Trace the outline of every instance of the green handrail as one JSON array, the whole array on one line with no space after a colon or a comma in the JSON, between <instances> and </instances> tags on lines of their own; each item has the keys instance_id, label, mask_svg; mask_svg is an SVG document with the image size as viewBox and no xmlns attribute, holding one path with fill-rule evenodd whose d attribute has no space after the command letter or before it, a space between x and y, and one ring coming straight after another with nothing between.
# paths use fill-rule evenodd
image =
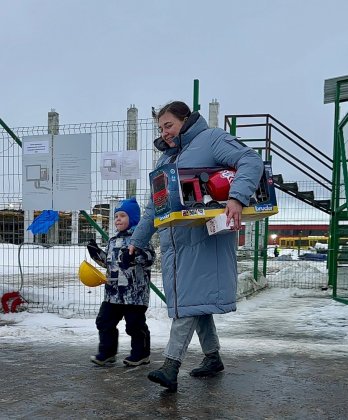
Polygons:
<instances>
[{"instance_id":1,"label":"green handrail","mask_svg":"<svg viewBox=\"0 0 348 420\"><path fill-rule=\"evenodd\" d=\"M0 118L0 124L5 130L15 141L20 147L22 147L22 143L21 141L12 130L8 127L4 121Z\"/></svg>"}]
</instances>

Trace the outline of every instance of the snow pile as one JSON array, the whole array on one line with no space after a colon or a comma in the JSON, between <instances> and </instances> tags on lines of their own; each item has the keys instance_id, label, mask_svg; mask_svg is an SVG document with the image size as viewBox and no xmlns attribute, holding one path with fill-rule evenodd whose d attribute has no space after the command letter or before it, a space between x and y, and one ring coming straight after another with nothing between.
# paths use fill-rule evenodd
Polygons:
<instances>
[{"instance_id":1,"label":"snow pile","mask_svg":"<svg viewBox=\"0 0 348 420\"><path fill-rule=\"evenodd\" d=\"M238 275L237 292L237 300L250 295L264 288L268 285L267 279L259 273L258 279L257 283L253 277L253 271L244 271Z\"/></svg>"},{"instance_id":2,"label":"snow pile","mask_svg":"<svg viewBox=\"0 0 348 420\"><path fill-rule=\"evenodd\" d=\"M320 263L315 265L308 262L293 262L287 265L282 268L276 273L268 277L269 285L280 283L284 286L291 287L296 287L300 285L303 287L304 281L305 278L308 289L309 288L318 287L326 287L328 282L328 274L320 269L321 268L326 270L326 263Z\"/></svg>"}]
</instances>

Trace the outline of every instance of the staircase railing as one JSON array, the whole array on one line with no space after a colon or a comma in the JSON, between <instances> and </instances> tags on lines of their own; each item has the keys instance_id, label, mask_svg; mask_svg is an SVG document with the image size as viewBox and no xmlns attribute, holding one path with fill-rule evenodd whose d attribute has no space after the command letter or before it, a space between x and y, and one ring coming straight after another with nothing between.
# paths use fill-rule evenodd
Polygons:
<instances>
[{"instance_id":1,"label":"staircase railing","mask_svg":"<svg viewBox=\"0 0 348 420\"><path fill-rule=\"evenodd\" d=\"M271 160L273 156L278 156L277 163L280 160L287 163L292 170L297 170L301 173L301 177L305 176L311 179L316 183L327 190L327 196L331 198L333 161L331 158L284 124L269 114L237 114L235 115L226 115L225 120L224 129L234 135L241 135L243 142L258 150L262 150L263 155L266 160ZM327 213L331 213L330 199L318 199L316 200L312 191L302 192L298 191L296 183L284 182L283 175L274 175L274 181L277 188L297 198L302 201L319 209ZM258 130L258 136L254 135L255 129ZM264 128L264 130L261 136L259 134ZM248 136L253 132L252 137Z\"/></svg>"}]
</instances>

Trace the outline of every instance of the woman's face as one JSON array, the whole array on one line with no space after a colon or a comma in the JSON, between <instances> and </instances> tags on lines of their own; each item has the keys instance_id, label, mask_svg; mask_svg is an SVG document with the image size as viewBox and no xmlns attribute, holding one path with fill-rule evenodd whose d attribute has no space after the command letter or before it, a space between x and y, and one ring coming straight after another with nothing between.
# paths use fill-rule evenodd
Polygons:
<instances>
[{"instance_id":1,"label":"woman's face","mask_svg":"<svg viewBox=\"0 0 348 420\"><path fill-rule=\"evenodd\" d=\"M171 140L178 135L184 123L185 122L180 120L171 113L170 112L166 112L159 118L158 122L161 135L164 141L171 147L175 147L175 143Z\"/></svg>"}]
</instances>

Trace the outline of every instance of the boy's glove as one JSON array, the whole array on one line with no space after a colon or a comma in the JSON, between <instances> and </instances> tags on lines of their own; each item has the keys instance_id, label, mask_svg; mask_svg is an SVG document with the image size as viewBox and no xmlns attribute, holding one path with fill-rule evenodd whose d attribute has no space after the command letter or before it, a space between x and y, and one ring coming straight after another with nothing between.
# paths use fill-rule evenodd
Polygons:
<instances>
[{"instance_id":1,"label":"boy's glove","mask_svg":"<svg viewBox=\"0 0 348 420\"><path fill-rule=\"evenodd\" d=\"M134 265L135 258L135 254L133 253L131 256L129 253L129 249L127 248L122 248L124 249L120 249L118 258L119 262L119 267L126 270L132 265Z\"/></svg>"},{"instance_id":2,"label":"boy's glove","mask_svg":"<svg viewBox=\"0 0 348 420\"><path fill-rule=\"evenodd\" d=\"M142 265L146 263L148 259L148 256L142 249L138 248L135 251L135 263L139 264L143 264Z\"/></svg>"},{"instance_id":3,"label":"boy's glove","mask_svg":"<svg viewBox=\"0 0 348 420\"><path fill-rule=\"evenodd\" d=\"M87 247L89 246L97 248L99 248L95 240L94 239L90 239L88 242Z\"/></svg>"},{"instance_id":4,"label":"boy's glove","mask_svg":"<svg viewBox=\"0 0 348 420\"><path fill-rule=\"evenodd\" d=\"M87 245L87 247L90 257L100 265L103 267L105 267L105 254L101 248L99 248L99 247L94 239L90 239Z\"/></svg>"},{"instance_id":5,"label":"boy's glove","mask_svg":"<svg viewBox=\"0 0 348 420\"><path fill-rule=\"evenodd\" d=\"M87 248L89 253L91 257L92 258L93 258L99 255L100 250L101 250L94 239L90 239L87 245Z\"/></svg>"}]
</instances>

